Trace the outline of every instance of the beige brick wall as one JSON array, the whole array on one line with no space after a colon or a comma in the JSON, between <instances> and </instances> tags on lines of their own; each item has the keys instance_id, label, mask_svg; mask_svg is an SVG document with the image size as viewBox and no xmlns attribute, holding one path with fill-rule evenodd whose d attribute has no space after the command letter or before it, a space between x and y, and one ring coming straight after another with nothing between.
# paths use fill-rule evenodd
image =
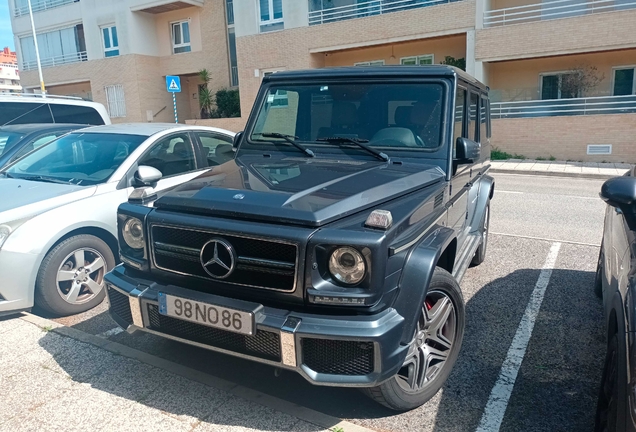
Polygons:
<instances>
[{"instance_id":1,"label":"beige brick wall","mask_svg":"<svg viewBox=\"0 0 636 432\"><path fill-rule=\"evenodd\" d=\"M531 158L541 157L548 158L552 156L559 160L587 161L600 162L619 162L636 163L636 114L570 116L516 119L500 119L492 120L492 146L513 154L519 154ZM586 155L588 144L612 144L612 154L595 156Z\"/></svg>"},{"instance_id":2,"label":"beige brick wall","mask_svg":"<svg viewBox=\"0 0 636 432\"><path fill-rule=\"evenodd\" d=\"M590 15L489 28L476 31L476 41L475 56L477 60L488 61L526 58L607 50L636 47L636 9L621 11L590 14Z\"/></svg>"},{"instance_id":3,"label":"beige brick wall","mask_svg":"<svg viewBox=\"0 0 636 432\"><path fill-rule=\"evenodd\" d=\"M322 50L338 47L342 49L372 45L386 45L387 41L399 41L421 39L448 34L459 34L475 26L475 0L468 0L459 2L370 17L312 26L256 35L237 37L237 45L242 115L248 115L254 101L262 76L255 76L255 70L278 68L288 70L324 67L326 63L326 54L322 52L312 54L311 51Z\"/></svg>"}]
</instances>

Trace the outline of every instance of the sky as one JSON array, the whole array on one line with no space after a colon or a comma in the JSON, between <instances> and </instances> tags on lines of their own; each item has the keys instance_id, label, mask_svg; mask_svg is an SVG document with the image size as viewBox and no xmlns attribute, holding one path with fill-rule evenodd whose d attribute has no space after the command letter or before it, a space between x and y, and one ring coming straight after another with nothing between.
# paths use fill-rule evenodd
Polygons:
<instances>
[{"instance_id":1,"label":"sky","mask_svg":"<svg viewBox=\"0 0 636 432\"><path fill-rule=\"evenodd\" d=\"M14 41L11 26L9 9L7 0L0 0L0 50L7 46L14 50L15 50Z\"/></svg>"}]
</instances>

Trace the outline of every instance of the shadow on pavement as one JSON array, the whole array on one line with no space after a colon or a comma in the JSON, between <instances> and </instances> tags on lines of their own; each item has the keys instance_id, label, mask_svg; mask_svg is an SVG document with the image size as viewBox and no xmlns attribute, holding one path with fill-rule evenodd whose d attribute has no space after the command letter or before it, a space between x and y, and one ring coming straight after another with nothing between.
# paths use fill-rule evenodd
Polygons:
<instances>
[{"instance_id":1,"label":"shadow on pavement","mask_svg":"<svg viewBox=\"0 0 636 432\"><path fill-rule=\"evenodd\" d=\"M541 270L524 269L515 271L480 288L466 303L466 330L460 356L443 390L424 406L411 412L397 413L378 405L356 390L313 386L297 374L285 372L276 379L272 367L255 363L148 335L135 337L125 334L117 335L113 340L238 384L260 391L339 418L354 419L368 427L390 431L408 430L461 431L474 430L478 425L490 393ZM597 390L604 353L601 304L592 291L594 273L554 269L508 409L501 431L535 430L550 431L591 430ZM90 347L82 355L60 351L50 339L44 338L41 343L50 352L61 367L73 380L90 383L93 387L171 413L203 418L210 407L198 409L174 402L180 400L201 399L201 386L168 385L163 377L166 373L129 359L119 358L116 364L100 358L104 351ZM81 324L82 327L91 327L90 321L110 319L102 313ZM252 428L248 418L232 423ZM207 405L218 407L213 396Z\"/></svg>"}]
</instances>

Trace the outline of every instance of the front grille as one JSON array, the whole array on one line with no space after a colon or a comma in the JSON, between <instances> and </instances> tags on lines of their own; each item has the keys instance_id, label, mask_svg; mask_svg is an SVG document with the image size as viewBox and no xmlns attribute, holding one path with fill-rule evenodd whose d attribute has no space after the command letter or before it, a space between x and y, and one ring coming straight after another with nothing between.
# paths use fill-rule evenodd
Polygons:
<instances>
[{"instance_id":1,"label":"front grille","mask_svg":"<svg viewBox=\"0 0 636 432\"><path fill-rule=\"evenodd\" d=\"M133 321L130 306L129 297L110 287L108 287L108 296L110 304L110 310L115 314L125 321L132 324Z\"/></svg>"},{"instance_id":2,"label":"front grille","mask_svg":"<svg viewBox=\"0 0 636 432\"><path fill-rule=\"evenodd\" d=\"M234 352L279 362L281 358L280 349L280 337L278 333L261 330L257 330L256 334L252 336L235 333L177 319L160 314L157 305L149 304L148 308L149 328L158 332L210 346L228 350Z\"/></svg>"},{"instance_id":3,"label":"front grille","mask_svg":"<svg viewBox=\"0 0 636 432\"><path fill-rule=\"evenodd\" d=\"M374 346L372 342L364 342L303 338L302 343L303 363L312 370L319 373L339 375L347 375L351 376L360 375L367 375L374 371Z\"/></svg>"},{"instance_id":4,"label":"front grille","mask_svg":"<svg viewBox=\"0 0 636 432\"><path fill-rule=\"evenodd\" d=\"M193 276L209 280L215 280L203 268L200 257L201 250L206 243L214 238L219 238L231 244L237 255L236 268L230 276L221 281L225 283L285 291L293 291L295 286L297 255L297 246L293 244L282 243L265 240L248 238L232 235L161 226L152 226L152 251L155 263L158 268L169 271ZM199 287L203 292L206 287Z\"/></svg>"}]
</instances>

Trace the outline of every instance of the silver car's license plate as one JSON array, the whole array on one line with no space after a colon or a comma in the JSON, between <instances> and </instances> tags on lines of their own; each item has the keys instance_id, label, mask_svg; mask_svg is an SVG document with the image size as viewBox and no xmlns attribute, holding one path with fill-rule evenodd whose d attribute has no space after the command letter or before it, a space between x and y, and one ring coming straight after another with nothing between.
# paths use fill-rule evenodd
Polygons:
<instances>
[{"instance_id":1,"label":"silver car's license plate","mask_svg":"<svg viewBox=\"0 0 636 432\"><path fill-rule=\"evenodd\" d=\"M164 315L191 322L238 333L250 335L254 334L254 314L250 312L241 311L201 302L174 296L162 293L159 293L159 312Z\"/></svg>"}]
</instances>

